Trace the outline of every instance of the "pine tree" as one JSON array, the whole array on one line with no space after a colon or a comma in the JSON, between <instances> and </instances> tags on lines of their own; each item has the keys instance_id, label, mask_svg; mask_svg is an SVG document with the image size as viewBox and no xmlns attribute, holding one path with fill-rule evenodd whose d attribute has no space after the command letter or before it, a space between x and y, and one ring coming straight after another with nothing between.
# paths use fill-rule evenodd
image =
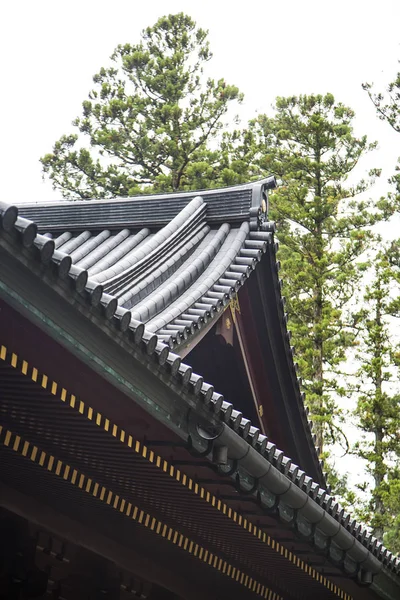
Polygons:
<instances>
[{"instance_id":1,"label":"pine tree","mask_svg":"<svg viewBox=\"0 0 400 600\"><path fill-rule=\"evenodd\" d=\"M341 435L334 416L339 414L334 397L345 392L338 379L347 348L353 344L354 334L350 323L346 320L345 309L359 283L364 267L362 256L371 238L369 227L392 210L389 202L382 201L378 207L363 197L379 172L373 169L367 178L353 184L349 182L360 158L376 146L367 141L366 136L356 137L353 132L354 111L336 102L331 94L277 98L274 117L262 115L252 122L247 130L231 138L232 152L231 166L243 177L241 170L246 163L250 165L247 174L254 177L273 172L283 183L271 197L270 215L278 224L279 255L291 329L307 399L315 425L317 444L321 449Z\"/></svg>"},{"instance_id":2,"label":"pine tree","mask_svg":"<svg viewBox=\"0 0 400 600\"><path fill-rule=\"evenodd\" d=\"M398 72L393 81L388 84L386 93L380 92L376 93L373 90L373 85L369 83L364 83L362 87L368 94L376 109L378 117L382 120L385 120L396 131L400 133L400 72Z\"/></svg>"},{"instance_id":3,"label":"pine tree","mask_svg":"<svg viewBox=\"0 0 400 600\"><path fill-rule=\"evenodd\" d=\"M380 92L376 93L373 90L373 85L369 83L364 83L363 88L368 94L376 110L378 117L382 120L386 121L396 132L400 133L400 72L398 72L394 79L388 85L385 93ZM398 194L400 195L400 157L399 159L395 175L389 180L396 188Z\"/></svg>"},{"instance_id":4,"label":"pine tree","mask_svg":"<svg viewBox=\"0 0 400 600\"><path fill-rule=\"evenodd\" d=\"M399 245L395 243L390 247L381 249L374 259L372 280L363 294L363 308L354 315L355 324L359 331L357 358L360 365L357 375L358 399L355 414L359 426L364 433L363 439L355 444L354 453L366 461L366 468L371 480L371 485L366 484L361 486L364 492L369 491L369 499L361 505L361 515L365 523L371 526L373 535L382 541L386 532L385 540L392 550L400 550L400 544L394 533L400 531L400 520L398 514L400 506L400 392L398 383L400 362L399 339L395 338L396 325L394 321L400 312L398 286L400 279L394 264Z\"/></svg>"},{"instance_id":5,"label":"pine tree","mask_svg":"<svg viewBox=\"0 0 400 600\"><path fill-rule=\"evenodd\" d=\"M118 45L111 58L114 65L100 70L93 78L95 86L83 104L82 116L74 120L73 125L80 132L62 136L55 144L52 152L41 158L44 174L50 178L55 189L60 189L65 197L80 198L127 196L146 191L172 191L180 189L197 189L227 182L224 173L224 158L214 142L224 130L224 117L233 101L241 101L242 97L237 87L228 84L223 80L203 79L203 67L212 57L207 39L207 32L198 27L190 17L181 13L160 18L155 25L143 31L141 41L134 45ZM88 147L83 146L85 139Z\"/></svg>"}]
</instances>

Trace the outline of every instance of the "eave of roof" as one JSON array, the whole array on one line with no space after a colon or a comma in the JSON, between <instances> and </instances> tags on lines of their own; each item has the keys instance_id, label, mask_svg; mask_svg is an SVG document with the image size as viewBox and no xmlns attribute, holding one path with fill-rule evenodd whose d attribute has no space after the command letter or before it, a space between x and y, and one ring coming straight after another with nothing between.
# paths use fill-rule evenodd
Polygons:
<instances>
[{"instance_id":1,"label":"eave of roof","mask_svg":"<svg viewBox=\"0 0 400 600\"><path fill-rule=\"evenodd\" d=\"M302 494L309 498L309 506L321 506L324 512L337 521L343 531L348 531L354 540L363 547L383 565L398 575L400 574L400 560L392 555L385 547L368 534L367 530L353 521L326 491L322 489L296 465L280 451L255 427L218 394L211 385L204 383L202 377L193 373L190 367L183 364L178 356L172 353L166 345L161 343L156 335L146 330L142 323L131 318L130 311L119 307L115 298L104 292L100 285L88 278L87 271L73 265L70 257L54 249L54 241L37 233L37 227L35 223L18 216L18 209L0 202L0 229L8 247L16 246L20 241L29 254L35 253L42 264L56 271L59 278L72 281L77 293L84 294L88 301L88 309L100 309L106 319L112 319L120 330L127 332L136 344L140 344L145 354L156 356L159 364L164 366L175 381L177 377L196 396L200 396L205 405L212 407L213 412L221 421L223 433L227 431L226 425L237 434L233 439L244 443L246 462L245 470L251 473L260 460L264 461L268 472L275 473L279 480L284 479L296 498L303 498ZM271 232L261 230L270 228L268 224L263 227L259 220L259 209L250 214L249 240L260 241L265 244L273 243ZM256 230L251 231L252 213L257 224Z\"/></svg>"}]
</instances>

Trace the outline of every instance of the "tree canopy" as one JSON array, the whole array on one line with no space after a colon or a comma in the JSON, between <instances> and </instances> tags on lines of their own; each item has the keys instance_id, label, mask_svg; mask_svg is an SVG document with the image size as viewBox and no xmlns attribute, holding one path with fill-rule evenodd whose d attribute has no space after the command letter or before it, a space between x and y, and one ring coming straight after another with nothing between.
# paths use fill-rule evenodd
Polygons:
<instances>
[{"instance_id":1,"label":"tree canopy","mask_svg":"<svg viewBox=\"0 0 400 600\"><path fill-rule=\"evenodd\" d=\"M82 106L82 115L72 123L77 133L64 134L55 144L52 152L41 158L44 173L64 196L76 198L127 196L146 191L172 191L180 189L197 189L216 185L219 179L224 183L229 183L229 170L225 169L224 158L214 141L224 130L224 118L231 104L243 98L236 86L227 84L224 79L204 79L203 67L212 57L206 33L188 16L181 13L160 18L155 25L143 30L140 43L119 45L111 56L112 65L101 69L93 78L94 86Z\"/></svg>"},{"instance_id":2,"label":"tree canopy","mask_svg":"<svg viewBox=\"0 0 400 600\"><path fill-rule=\"evenodd\" d=\"M352 450L369 464L367 469L373 480L370 497L358 511L380 539L387 531L387 542L398 549L400 470L400 443L398 433L399 393L392 390L394 371L400 364L399 354L391 335L390 320L399 316L399 300L390 296L391 283L399 283L399 243L375 253L372 276L365 252L376 239L372 226L393 214L398 203L391 194L376 202L365 197L380 171L374 168L363 178L356 180L356 169L361 158L377 146L353 131L355 113L331 94L278 97L272 114L261 114L241 130L232 131L227 121L228 111L243 99L237 87L204 76L204 67L212 57L206 33L188 16L181 13L160 18L155 25L144 30L139 43L119 45L111 55L111 62L93 77L94 86L82 106L82 114L73 121L74 133L65 134L55 143L52 152L41 158L44 174L66 198L105 198L150 192L200 189L249 181L273 173L282 183L270 196L270 218L278 224L279 255L292 337L309 408L315 425L317 444L321 451L342 437L337 400L341 395L358 399L354 415L365 436ZM384 93L374 93L372 85L363 84L380 117L400 134L400 72ZM359 369L357 386L348 385L345 363L350 349L356 349ZM362 307L355 312L349 308L366 272L372 280L360 296ZM400 171L392 179L400 195Z\"/></svg>"},{"instance_id":3,"label":"tree canopy","mask_svg":"<svg viewBox=\"0 0 400 600\"><path fill-rule=\"evenodd\" d=\"M353 342L354 337L350 323L346 320L344 309L359 282L363 266L362 255L371 237L369 229L382 215L372 202L359 196L367 190L380 171L372 170L367 178L351 185L348 181L361 157L375 147L365 136L355 137L353 130L354 111L335 101L332 94L277 98L274 116L261 115L250 123L249 128L233 138L235 165L251 164L250 177L271 172L281 178L282 184L271 197L271 216L278 224L277 236L280 244L279 258L282 264L283 292L287 300L289 320L307 399L315 423L317 443L320 448L337 437L334 416L338 411L334 400L335 394L343 392L336 377L346 356L346 350Z\"/></svg>"},{"instance_id":4,"label":"tree canopy","mask_svg":"<svg viewBox=\"0 0 400 600\"><path fill-rule=\"evenodd\" d=\"M399 341L396 337L396 320L400 314L399 284L400 280L397 263L399 248L399 243L381 245L374 258L371 278L364 291L361 306L354 316L358 331L356 359L358 366L355 389L357 400L355 415L359 427L364 434L354 445L354 453L365 460L366 469L371 481L371 485L364 483L359 486L363 492L370 491L369 496L365 502L358 502L358 511L365 523L371 526L373 535L383 541L385 532L391 548L400 551L400 545L394 533L400 531L400 521L398 512L400 505L398 492L400 488L400 445L399 428L400 396L397 384L400 364Z\"/></svg>"},{"instance_id":5,"label":"tree canopy","mask_svg":"<svg viewBox=\"0 0 400 600\"><path fill-rule=\"evenodd\" d=\"M375 93L373 90L373 85L369 83L364 83L363 87L367 92L376 109L378 117L382 120L385 120L396 131L400 133L400 72L398 72L393 81L389 83L385 93L381 92Z\"/></svg>"},{"instance_id":6,"label":"tree canopy","mask_svg":"<svg viewBox=\"0 0 400 600\"><path fill-rule=\"evenodd\" d=\"M364 82L363 87L367 92L376 110L377 115L380 119L385 121L398 133L400 133L400 73L399 71L392 81L388 85L385 92L380 92L376 93L372 84ZM394 184L399 195L400 195L400 157L396 169L396 174L390 179L390 183Z\"/></svg>"},{"instance_id":7,"label":"tree canopy","mask_svg":"<svg viewBox=\"0 0 400 600\"><path fill-rule=\"evenodd\" d=\"M375 536L386 543L394 551L400 552L399 534L400 530L400 449L399 424L400 396L398 386L399 365L399 340L396 336L396 321L400 315L400 303L399 286L400 280L399 239L379 245L374 256L372 277L360 302L359 317L360 340L357 355L359 367L357 375L358 399L355 414L360 429L365 435L354 446L355 453L365 460L366 468L372 482L365 502L358 500L356 505L363 521L370 525ZM388 123L396 132L400 134L400 71L383 91L375 92L373 84L367 83L362 84L376 110L378 118ZM387 198L398 210L400 198L400 158L395 173L388 181L396 188L396 193L388 192Z\"/></svg>"}]
</instances>

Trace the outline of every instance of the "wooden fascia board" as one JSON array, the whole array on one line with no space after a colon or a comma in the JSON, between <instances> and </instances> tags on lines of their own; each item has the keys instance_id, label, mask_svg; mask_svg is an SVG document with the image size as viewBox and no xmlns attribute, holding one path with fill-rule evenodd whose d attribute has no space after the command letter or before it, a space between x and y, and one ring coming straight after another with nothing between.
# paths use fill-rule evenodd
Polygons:
<instances>
[{"instance_id":1,"label":"wooden fascia board","mask_svg":"<svg viewBox=\"0 0 400 600\"><path fill-rule=\"evenodd\" d=\"M306 422L305 409L300 401L295 372L286 348L282 328L282 316L279 309L280 292L276 289L275 282L277 278L273 271L274 266L267 252L263 259L265 268L259 268L248 282L248 294L255 314L260 323L258 330L258 337L261 349L268 343L271 352L262 353L266 370L275 380L269 382L272 387L272 392L280 419L284 420L286 439L287 453L294 460L316 481L323 484L323 476L312 442L309 438L310 433Z\"/></svg>"},{"instance_id":2,"label":"wooden fascia board","mask_svg":"<svg viewBox=\"0 0 400 600\"><path fill-rule=\"evenodd\" d=\"M0 506L38 526L47 530L74 544L97 554L114 563L119 567L138 576L146 577L154 583L174 591L183 598L190 598L194 600L202 600L205 596L207 590L199 590L198 587L194 588L190 580L180 573L178 577L169 569L145 555L139 544L136 548L133 544L128 547L103 534L100 530L89 526L57 511L47 504L45 505L40 501L0 482Z\"/></svg>"},{"instance_id":3,"label":"wooden fascia board","mask_svg":"<svg viewBox=\"0 0 400 600\"><path fill-rule=\"evenodd\" d=\"M243 344L247 357L247 361L252 382L253 387L256 391L257 405L258 413L260 421L262 421L265 432L278 447L282 446L281 441L283 438L283 427L282 418L280 418L281 412L274 399L268 376L268 371L266 363L266 356L262 349L259 337L259 329L256 325L257 315L254 314L249 287L244 287L239 294L239 301L241 309L241 313L236 316L236 327L240 328Z\"/></svg>"},{"instance_id":4,"label":"wooden fascia board","mask_svg":"<svg viewBox=\"0 0 400 600\"><path fill-rule=\"evenodd\" d=\"M252 359L249 346L247 342L246 328L247 324L244 323L240 310L236 310L233 308L229 308L229 313L236 330L241 354L247 376L250 389L259 423L260 428L263 434L266 434L266 429L265 420L263 417L262 393L259 384L259 379L257 376ZM243 292L245 291L243 287Z\"/></svg>"}]
</instances>

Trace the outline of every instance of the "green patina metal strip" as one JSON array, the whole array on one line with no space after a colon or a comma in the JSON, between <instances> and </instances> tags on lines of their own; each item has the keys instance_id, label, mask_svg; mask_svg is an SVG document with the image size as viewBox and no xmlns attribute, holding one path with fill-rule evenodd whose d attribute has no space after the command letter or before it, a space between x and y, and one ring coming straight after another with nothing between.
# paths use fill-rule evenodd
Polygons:
<instances>
[{"instance_id":1,"label":"green patina metal strip","mask_svg":"<svg viewBox=\"0 0 400 600\"><path fill-rule=\"evenodd\" d=\"M143 402L148 408L150 413L155 415L163 421L183 432L181 424L172 421L171 414L166 411L139 388L128 381L91 351L74 338L36 307L34 306L13 290L8 287L3 281L0 281L0 288L6 295L21 305L27 310L34 315L60 338L64 340L71 346L77 350L81 356L88 358L99 366L103 371L108 373L113 379L126 388Z\"/></svg>"}]
</instances>

